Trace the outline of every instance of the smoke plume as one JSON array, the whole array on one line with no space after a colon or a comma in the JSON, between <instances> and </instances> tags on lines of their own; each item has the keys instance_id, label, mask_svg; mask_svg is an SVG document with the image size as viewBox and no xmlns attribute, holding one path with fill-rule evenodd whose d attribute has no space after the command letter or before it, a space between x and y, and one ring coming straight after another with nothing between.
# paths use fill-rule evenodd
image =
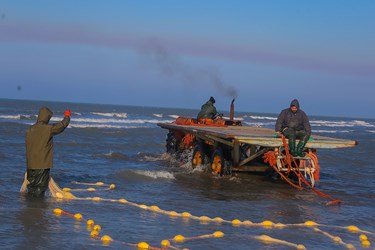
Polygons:
<instances>
[{"instance_id":1,"label":"smoke plume","mask_svg":"<svg viewBox=\"0 0 375 250\"><path fill-rule=\"evenodd\" d=\"M217 69L207 67L203 68L198 67L194 67L184 62L181 58L167 50L160 42L155 39L150 39L143 42L137 49L140 55L146 59L148 63L149 63L164 75L176 77L180 79L182 83L191 85L193 84L197 85L208 84L220 93L228 97L233 98L237 98L237 90L232 86L226 85L221 78L220 73Z\"/></svg>"}]
</instances>

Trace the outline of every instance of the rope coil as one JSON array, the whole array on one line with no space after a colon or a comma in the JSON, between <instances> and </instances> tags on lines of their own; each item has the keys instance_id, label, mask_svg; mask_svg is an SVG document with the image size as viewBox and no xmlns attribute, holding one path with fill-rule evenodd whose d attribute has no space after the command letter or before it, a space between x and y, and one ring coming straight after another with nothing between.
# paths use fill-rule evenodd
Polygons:
<instances>
[{"instance_id":1,"label":"rope coil","mask_svg":"<svg viewBox=\"0 0 375 250\"><path fill-rule=\"evenodd\" d=\"M315 153L311 152L306 153L305 159L300 159L298 164L295 158L290 154L288 145L285 136L281 136L285 151L284 155L281 150L275 151L269 151L263 155L264 162L269 164L280 176L284 180L289 184L299 190L303 190L302 184L304 184L317 194L323 197L330 199L332 201L325 204L328 205L341 203L341 201L333 198L330 196L314 188L315 181L319 181L320 175L320 167L318 163L318 159ZM289 173L294 173L298 179L298 185L292 182L289 177ZM307 179L307 175L309 176L310 182Z\"/></svg>"}]
</instances>

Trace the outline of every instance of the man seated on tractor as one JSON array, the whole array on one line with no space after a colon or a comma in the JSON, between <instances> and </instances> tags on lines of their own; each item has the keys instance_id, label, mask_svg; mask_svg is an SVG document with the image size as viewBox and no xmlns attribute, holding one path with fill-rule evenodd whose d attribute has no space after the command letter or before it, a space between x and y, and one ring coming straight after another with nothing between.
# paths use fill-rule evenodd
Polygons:
<instances>
[{"instance_id":1,"label":"man seated on tractor","mask_svg":"<svg viewBox=\"0 0 375 250\"><path fill-rule=\"evenodd\" d=\"M283 134L288 140L289 150L293 157L298 156L303 157L304 155L303 150L305 145L309 139L311 134L311 128L308 117L304 111L300 109L299 103L297 99L294 99L291 103L289 108L282 110L277 119L275 127L275 131L279 134ZM299 142L296 148L296 139L299 139Z\"/></svg>"},{"instance_id":2,"label":"man seated on tractor","mask_svg":"<svg viewBox=\"0 0 375 250\"><path fill-rule=\"evenodd\" d=\"M201 107L201 109L197 117L198 122L200 122L200 124L203 119L211 119L213 120L220 116L220 117L224 115L223 114L219 114L216 109L215 105L215 99L211 96L209 100L204 104Z\"/></svg>"}]
</instances>

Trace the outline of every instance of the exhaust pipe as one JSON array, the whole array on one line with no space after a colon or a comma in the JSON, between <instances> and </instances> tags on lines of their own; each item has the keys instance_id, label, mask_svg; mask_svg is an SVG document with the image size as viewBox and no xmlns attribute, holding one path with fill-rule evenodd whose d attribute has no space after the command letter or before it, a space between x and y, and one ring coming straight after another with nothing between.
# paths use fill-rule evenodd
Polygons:
<instances>
[{"instance_id":1,"label":"exhaust pipe","mask_svg":"<svg viewBox=\"0 0 375 250\"><path fill-rule=\"evenodd\" d=\"M230 106L230 120L234 120L234 103L235 99L233 99Z\"/></svg>"}]
</instances>

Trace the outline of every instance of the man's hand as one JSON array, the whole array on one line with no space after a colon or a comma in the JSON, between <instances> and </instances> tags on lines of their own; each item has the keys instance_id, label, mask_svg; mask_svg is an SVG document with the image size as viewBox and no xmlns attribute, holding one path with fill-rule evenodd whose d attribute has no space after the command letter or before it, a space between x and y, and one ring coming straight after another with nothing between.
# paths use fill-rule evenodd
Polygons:
<instances>
[{"instance_id":1,"label":"man's hand","mask_svg":"<svg viewBox=\"0 0 375 250\"><path fill-rule=\"evenodd\" d=\"M71 112L70 109L64 111L64 116L66 116L70 117L71 116Z\"/></svg>"}]
</instances>

